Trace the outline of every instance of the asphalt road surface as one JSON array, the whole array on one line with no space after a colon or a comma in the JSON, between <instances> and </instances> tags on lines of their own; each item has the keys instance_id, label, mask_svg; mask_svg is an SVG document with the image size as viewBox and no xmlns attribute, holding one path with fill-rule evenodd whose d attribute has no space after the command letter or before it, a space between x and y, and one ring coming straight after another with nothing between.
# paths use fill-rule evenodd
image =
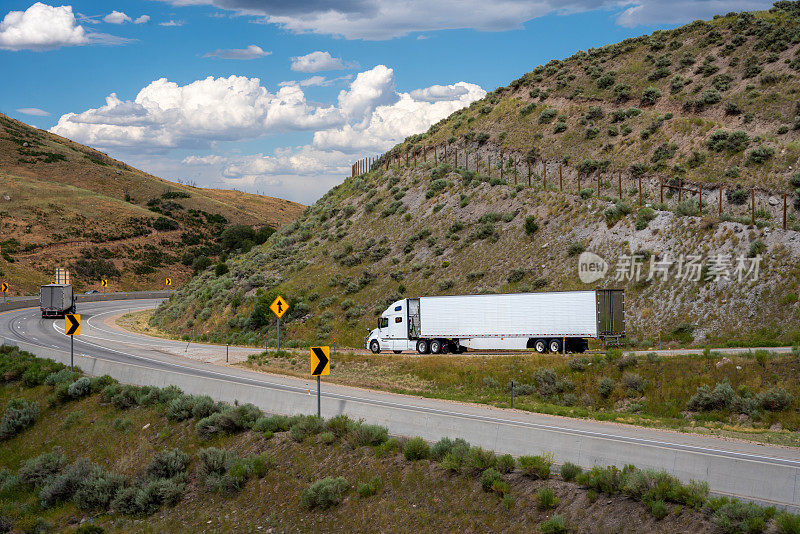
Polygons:
<instances>
[{"instance_id":1,"label":"asphalt road surface","mask_svg":"<svg viewBox=\"0 0 800 534\"><path fill-rule=\"evenodd\" d=\"M632 464L642 468L664 469L682 479L708 481L712 492L800 510L800 449L780 447L609 423L567 418L368 390L326 383L322 381L322 417L331 417L341 413L388 427L393 434L411 436L418 435L432 442L446 436L461 437L474 444L503 453L518 455L552 452L557 462L571 461L582 466ZM173 383L188 393L206 394L223 401L252 402L269 413L317 413L316 381L270 375L224 365L226 348L153 338L119 330L108 319L119 314L157 306L159 299L80 303L78 312L82 315L82 334L75 338L75 363L91 374L109 374L126 383L163 386ZM69 340L63 333L64 320L42 319L37 307L0 313L0 342L12 343L41 356L69 363ZM230 355L239 360L256 349L231 348Z\"/></svg>"}]
</instances>

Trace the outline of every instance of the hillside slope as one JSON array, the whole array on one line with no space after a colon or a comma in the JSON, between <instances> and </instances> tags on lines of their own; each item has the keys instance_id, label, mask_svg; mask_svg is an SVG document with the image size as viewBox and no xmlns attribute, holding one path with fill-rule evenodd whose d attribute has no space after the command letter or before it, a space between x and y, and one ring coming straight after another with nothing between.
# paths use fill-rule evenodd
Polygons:
<instances>
[{"instance_id":1,"label":"hillside slope","mask_svg":"<svg viewBox=\"0 0 800 534\"><path fill-rule=\"evenodd\" d=\"M169 274L177 283L189 277L192 271L190 267L196 256L213 256L221 253L213 245L213 240L232 224L276 228L293 220L303 208L301 204L274 198L232 191L199 188L167 181L133 168L92 149L0 114L0 254L0 278L12 285L12 294L35 290L36 286L51 279L55 267L71 267L79 287L95 287L100 277L107 277L113 289L151 288ZM212 246L201 250L203 244Z\"/></svg>"},{"instance_id":2,"label":"hillside slope","mask_svg":"<svg viewBox=\"0 0 800 534\"><path fill-rule=\"evenodd\" d=\"M402 296L480 292L504 292L621 287L626 290L627 329L632 344L771 344L800 342L798 198L791 189L800 186L800 175L795 175L800 147L800 121L795 121L800 61L795 59L800 41L800 4L781 2L772 12L733 14L578 54L566 60L550 62L398 146L377 160L370 172L347 179L261 247L227 262L231 271L219 277L208 271L197 277L156 313L153 322L174 332L203 331L207 339L259 343L275 334L267 306L277 292L294 304L288 318L288 338L297 344L334 342L357 346L387 304ZM604 257L610 269L606 277L586 285L578 279L578 258L585 249ZM658 274L659 262L673 261L664 280Z\"/></svg>"}]
</instances>

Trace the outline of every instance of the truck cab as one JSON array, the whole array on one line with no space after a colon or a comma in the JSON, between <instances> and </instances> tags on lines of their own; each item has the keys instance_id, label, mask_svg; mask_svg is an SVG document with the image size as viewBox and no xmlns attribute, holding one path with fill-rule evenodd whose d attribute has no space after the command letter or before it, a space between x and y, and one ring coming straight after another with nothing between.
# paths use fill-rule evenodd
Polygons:
<instances>
[{"instance_id":1,"label":"truck cab","mask_svg":"<svg viewBox=\"0 0 800 534\"><path fill-rule=\"evenodd\" d=\"M383 350L392 350L395 354L407 350L416 350L416 336L414 336L414 303L416 303L416 329L418 333L419 317L418 311L419 305L418 299L403 299L393 303L384 311L378 319L377 328L371 331L365 340L365 347L374 353L378 353ZM409 318L409 306L412 313Z\"/></svg>"}]
</instances>

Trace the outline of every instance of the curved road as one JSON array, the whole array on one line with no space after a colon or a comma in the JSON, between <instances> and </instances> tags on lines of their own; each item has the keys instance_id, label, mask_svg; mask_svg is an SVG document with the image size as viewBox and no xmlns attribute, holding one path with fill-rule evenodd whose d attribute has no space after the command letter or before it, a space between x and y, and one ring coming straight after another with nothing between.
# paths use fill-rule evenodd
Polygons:
<instances>
[{"instance_id":1,"label":"curved road","mask_svg":"<svg viewBox=\"0 0 800 534\"><path fill-rule=\"evenodd\" d=\"M386 425L396 435L418 435L433 441L445 436L462 437L472 443L503 453L518 455L552 451L557 462L570 461L583 466L633 464L643 468L665 469L685 481L690 479L708 481L711 491L800 510L800 450L594 421L567 418L381 392L322 383L322 415L327 418L341 413L373 423ZM163 386L173 383L188 393L203 393L224 401L252 402L268 412L292 414L317 412L314 381L259 373L184 357L188 354L210 355L224 363L226 348L153 338L122 331L105 323L108 318L131 310L156 307L160 299L82 303L78 309L82 316L82 335L75 337L75 363L90 374L109 374L126 383ZM12 343L41 356L69 363L69 339L63 335L63 320L42 320L37 307L0 313L0 342ZM255 349L231 349L238 360Z\"/></svg>"}]
</instances>

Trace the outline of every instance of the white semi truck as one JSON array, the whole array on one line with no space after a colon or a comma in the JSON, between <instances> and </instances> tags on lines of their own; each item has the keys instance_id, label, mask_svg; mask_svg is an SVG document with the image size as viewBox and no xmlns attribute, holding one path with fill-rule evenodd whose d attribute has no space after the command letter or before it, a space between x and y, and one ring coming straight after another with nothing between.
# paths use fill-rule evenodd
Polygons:
<instances>
[{"instance_id":1,"label":"white semi truck","mask_svg":"<svg viewBox=\"0 0 800 534\"><path fill-rule=\"evenodd\" d=\"M40 287L40 307L42 318L53 317L62 317L68 313L75 313L76 309L73 289L70 284L47 284Z\"/></svg>"},{"instance_id":2,"label":"white semi truck","mask_svg":"<svg viewBox=\"0 0 800 534\"><path fill-rule=\"evenodd\" d=\"M583 352L588 348L588 339L617 339L624 336L624 290L610 289L598 290L424 297L403 299L395 302L384 311L378 321L378 328L372 330L365 340L366 347L374 353L389 349L397 353L414 349L421 354L432 353L461 353L468 349L520 350L533 349L538 353Z\"/></svg>"}]
</instances>

